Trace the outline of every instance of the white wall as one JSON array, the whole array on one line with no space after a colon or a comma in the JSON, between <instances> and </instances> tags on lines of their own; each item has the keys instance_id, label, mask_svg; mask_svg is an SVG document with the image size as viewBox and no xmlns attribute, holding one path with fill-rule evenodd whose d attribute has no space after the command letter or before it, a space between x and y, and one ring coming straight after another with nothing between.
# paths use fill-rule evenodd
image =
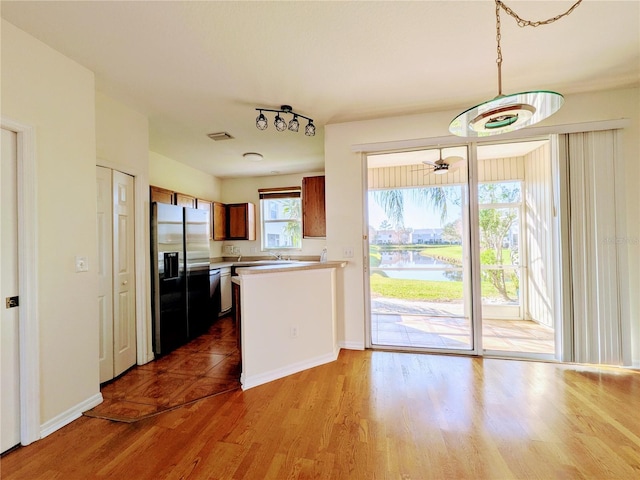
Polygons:
<instances>
[{"instance_id":1,"label":"white wall","mask_svg":"<svg viewBox=\"0 0 640 480\"><path fill-rule=\"evenodd\" d=\"M96 214L96 177L95 90L93 73L10 24L2 19L1 43L2 47L2 116L35 127L37 174L38 313L40 332L41 423L45 423L81 403L99 394L97 284L96 267L97 263ZM89 273L75 273L75 255L87 255L89 263Z\"/></svg>"},{"instance_id":2,"label":"white wall","mask_svg":"<svg viewBox=\"0 0 640 480\"><path fill-rule=\"evenodd\" d=\"M354 348L363 347L365 338L363 248L362 235L367 233L363 223L363 200L364 196L361 154L353 152L352 147L359 144L424 139L450 136L447 125L460 111L441 112L331 125L325 126L325 159L327 223L327 243L330 260L342 260L342 247L351 245L355 251L354 258L344 270L344 286L338 289L338 332L341 345ZM633 359L634 365L640 366L640 298L637 294L640 289L640 211L637 207L640 203L640 177L639 108L640 102L638 87L596 93L567 96L563 108L539 126L572 124L593 121L629 118L632 124L625 132L623 142L623 160L626 203L623 207L627 223L627 233L626 244L630 267L629 279L621 279L620 284L628 287L631 300L627 322L631 323Z\"/></svg>"},{"instance_id":3,"label":"white wall","mask_svg":"<svg viewBox=\"0 0 640 480\"><path fill-rule=\"evenodd\" d=\"M221 202L221 180L217 177L210 175L178 162L172 159L152 151L149 151L149 184L155 186L165 188L173 191L190 195L204 200ZM222 242L212 240L210 243L210 257L221 257Z\"/></svg>"},{"instance_id":4,"label":"white wall","mask_svg":"<svg viewBox=\"0 0 640 480\"><path fill-rule=\"evenodd\" d=\"M245 256L261 256L261 243L260 206L258 190L262 188L292 187L294 186L301 187L303 177L323 175L317 172L313 173L234 178L222 180L222 194L223 202L228 204L249 202L256 205L256 241L226 241L224 245L235 245L240 249L240 253ZM326 239L306 239L302 238L302 250L290 253L294 255L319 255L326 244Z\"/></svg>"}]
</instances>

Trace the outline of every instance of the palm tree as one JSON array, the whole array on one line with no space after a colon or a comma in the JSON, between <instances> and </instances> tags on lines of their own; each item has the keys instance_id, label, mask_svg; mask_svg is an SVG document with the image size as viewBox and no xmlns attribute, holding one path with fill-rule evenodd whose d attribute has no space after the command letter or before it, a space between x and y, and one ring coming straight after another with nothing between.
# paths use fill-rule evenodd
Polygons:
<instances>
[{"instance_id":1,"label":"palm tree","mask_svg":"<svg viewBox=\"0 0 640 480\"><path fill-rule=\"evenodd\" d=\"M448 213L447 206L448 201L458 201L455 197L456 187L425 187L427 188L403 189L377 190L372 191L373 198L385 212L390 221L398 228L404 228L404 206L405 200L412 200L417 203L427 206L431 206L435 209L440 211L441 219L444 224Z\"/></svg>"},{"instance_id":2,"label":"palm tree","mask_svg":"<svg viewBox=\"0 0 640 480\"><path fill-rule=\"evenodd\" d=\"M283 209L282 210L285 217L294 220L286 223L282 230L284 235L292 239L292 246L299 246L301 239L301 225L300 221L301 215L301 203L299 199L291 199L282 200Z\"/></svg>"}]
</instances>

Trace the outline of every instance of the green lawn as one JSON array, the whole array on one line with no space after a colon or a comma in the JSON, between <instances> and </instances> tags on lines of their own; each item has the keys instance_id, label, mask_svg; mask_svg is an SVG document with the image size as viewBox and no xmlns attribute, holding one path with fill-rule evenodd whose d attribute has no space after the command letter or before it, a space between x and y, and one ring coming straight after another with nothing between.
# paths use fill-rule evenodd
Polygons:
<instances>
[{"instance_id":1,"label":"green lawn","mask_svg":"<svg viewBox=\"0 0 640 480\"><path fill-rule=\"evenodd\" d=\"M396 279L385 277L376 273L370 277L370 287L372 295L378 295L389 298L408 300L435 301L439 302L460 301L463 297L463 289L462 282L446 281L427 281L404 279ZM488 282L482 282L482 291L483 297L498 297L500 296L494 286ZM509 292L512 298L516 297L515 287L508 282Z\"/></svg>"}]
</instances>

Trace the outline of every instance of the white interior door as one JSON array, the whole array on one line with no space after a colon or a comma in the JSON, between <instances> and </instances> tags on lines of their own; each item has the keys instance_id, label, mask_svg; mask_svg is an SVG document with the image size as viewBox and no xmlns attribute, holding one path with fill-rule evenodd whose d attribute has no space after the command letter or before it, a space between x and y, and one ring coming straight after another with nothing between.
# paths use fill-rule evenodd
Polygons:
<instances>
[{"instance_id":1,"label":"white interior door","mask_svg":"<svg viewBox=\"0 0 640 480\"><path fill-rule=\"evenodd\" d=\"M0 406L0 453L20 443L20 393L19 370L19 345L18 341L19 323L18 307L7 308L5 298L18 296L18 253L17 230L17 179L16 175L17 165L17 133L2 129L0 184L1 206L0 250L1 258L0 297L2 304L0 308L1 383Z\"/></svg>"},{"instance_id":2,"label":"white interior door","mask_svg":"<svg viewBox=\"0 0 640 480\"><path fill-rule=\"evenodd\" d=\"M134 216L134 179L129 175L103 167L97 167L97 208L99 292L98 296L100 331L100 383L105 382L114 378L136 363L136 318L135 295Z\"/></svg>"},{"instance_id":3,"label":"white interior door","mask_svg":"<svg viewBox=\"0 0 640 480\"><path fill-rule=\"evenodd\" d=\"M132 176L113 170L113 242L114 298L113 306L114 316L113 340L114 350L114 376L118 375L136 363L136 324L135 291L134 218L134 180Z\"/></svg>"},{"instance_id":4,"label":"white interior door","mask_svg":"<svg viewBox=\"0 0 640 480\"><path fill-rule=\"evenodd\" d=\"M97 225L98 247L98 299L100 336L99 345L100 382L106 382L114 377L113 344L113 264L112 260L113 240L113 209L111 169L97 166Z\"/></svg>"}]
</instances>

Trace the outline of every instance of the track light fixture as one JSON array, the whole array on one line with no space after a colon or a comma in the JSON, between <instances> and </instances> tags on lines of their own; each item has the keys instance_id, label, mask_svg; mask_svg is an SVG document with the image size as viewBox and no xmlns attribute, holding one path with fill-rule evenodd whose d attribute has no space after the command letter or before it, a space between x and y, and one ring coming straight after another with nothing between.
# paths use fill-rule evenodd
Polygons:
<instances>
[{"instance_id":1,"label":"track light fixture","mask_svg":"<svg viewBox=\"0 0 640 480\"><path fill-rule=\"evenodd\" d=\"M256 127L260 130L266 130L268 126L268 122L266 117L262 112L272 112L276 113L274 124L276 130L281 132L288 129L293 132L299 132L300 123L298 117L308 120L307 124L304 131L306 136L315 136L316 127L313 123L313 119L300 114L293 111L291 106L287 105L282 105L279 110L260 108L255 109L260 112L256 120ZM281 113L293 115L293 118L287 123L280 115Z\"/></svg>"},{"instance_id":2,"label":"track light fixture","mask_svg":"<svg viewBox=\"0 0 640 480\"><path fill-rule=\"evenodd\" d=\"M547 118L559 110L564 102L564 98L561 94L551 91L530 91L507 95L503 95L501 71L502 61L500 19L500 10L502 9L516 20L520 27L530 26L535 27L552 23L565 16L569 15L583 0L578 0L564 13L543 21L531 21L522 19L510 8L500 0L495 0L497 53L498 83L498 95L494 98L473 107L461 113L451 121L449 128L450 132L456 135L464 137L482 137L500 134L520 129L539 122Z\"/></svg>"}]
</instances>

